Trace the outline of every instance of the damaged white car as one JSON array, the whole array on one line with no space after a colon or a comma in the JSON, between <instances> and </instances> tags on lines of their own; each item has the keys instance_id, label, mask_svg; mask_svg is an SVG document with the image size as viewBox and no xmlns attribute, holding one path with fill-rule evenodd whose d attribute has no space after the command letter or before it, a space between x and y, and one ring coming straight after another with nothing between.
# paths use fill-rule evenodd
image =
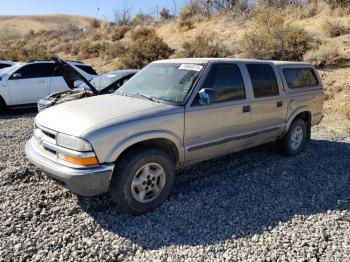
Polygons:
<instances>
[{"instance_id":1,"label":"damaged white car","mask_svg":"<svg viewBox=\"0 0 350 262\"><path fill-rule=\"evenodd\" d=\"M127 81L134 75L139 71L132 69L126 70L122 70L111 72L97 76L90 81L89 81L77 70L65 61L57 56L53 58L57 66L58 70L60 70L66 83L67 83L69 90L49 95L49 96L43 99L39 100L37 104L38 108L38 112L55 105L63 103L69 101L76 100L88 97L105 94L109 94L114 92L118 89Z\"/></svg>"}]
</instances>

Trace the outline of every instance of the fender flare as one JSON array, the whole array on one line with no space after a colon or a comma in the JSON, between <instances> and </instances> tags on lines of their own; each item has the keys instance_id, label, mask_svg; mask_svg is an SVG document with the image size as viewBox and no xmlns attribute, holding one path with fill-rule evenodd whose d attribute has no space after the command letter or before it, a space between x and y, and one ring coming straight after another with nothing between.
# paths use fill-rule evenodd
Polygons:
<instances>
[{"instance_id":1,"label":"fender flare","mask_svg":"<svg viewBox=\"0 0 350 262\"><path fill-rule=\"evenodd\" d=\"M166 139L170 141L175 145L178 152L179 159L180 163L184 161L184 149L182 145L181 140L178 136L168 131L159 130L155 130L153 131L148 131L136 134L133 135L125 139L120 142L115 146L113 148L107 157L107 162L115 162L124 151L130 147L140 142L141 142L153 139Z\"/></svg>"},{"instance_id":2,"label":"fender flare","mask_svg":"<svg viewBox=\"0 0 350 262\"><path fill-rule=\"evenodd\" d=\"M295 120L296 116L303 112L311 112L311 110L306 106L302 106L298 108L294 110L294 111L288 118L286 122L285 129L282 135L282 136L286 134L288 131L293 121ZM311 119L310 120L311 122Z\"/></svg>"}]
</instances>

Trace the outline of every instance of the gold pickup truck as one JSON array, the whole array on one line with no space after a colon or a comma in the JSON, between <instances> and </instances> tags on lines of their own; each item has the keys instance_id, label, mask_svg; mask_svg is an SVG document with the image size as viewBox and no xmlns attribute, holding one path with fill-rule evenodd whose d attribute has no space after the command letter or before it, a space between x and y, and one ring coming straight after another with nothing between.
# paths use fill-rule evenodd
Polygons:
<instances>
[{"instance_id":1,"label":"gold pickup truck","mask_svg":"<svg viewBox=\"0 0 350 262\"><path fill-rule=\"evenodd\" d=\"M157 207L166 200L170 193L174 183L175 170L199 162L269 142L278 142L286 154L290 156L300 153L310 138L311 126L318 124L322 120L323 88L317 71L309 64L292 62L203 58L190 58L157 61L150 64L140 71L115 93L65 103L48 109L38 114L35 120L34 136L26 143L26 153L29 161L73 192L87 196L110 192L113 199L123 210L135 214L145 213Z\"/></svg>"}]
</instances>

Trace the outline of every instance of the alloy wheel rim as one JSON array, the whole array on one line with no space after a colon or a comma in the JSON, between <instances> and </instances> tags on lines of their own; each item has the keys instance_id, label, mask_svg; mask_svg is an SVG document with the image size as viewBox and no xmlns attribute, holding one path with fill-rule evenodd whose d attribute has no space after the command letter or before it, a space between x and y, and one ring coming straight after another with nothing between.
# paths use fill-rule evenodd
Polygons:
<instances>
[{"instance_id":1,"label":"alloy wheel rim","mask_svg":"<svg viewBox=\"0 0 350 262\"><path fill-rule=\"evenodd\" d=\"M302 143L304 136L303 129L300 125L296 126L291 135L291 146L293 150L297 150L300 146Z\"/></svg>"},{"instance_id":2,"label":"alloy wheel rim","mask_svg":"<svg viewBox=\"0 0 350 262\"><path fill-rule=\"evenodd\" d=\"M137 170L133 177L131 185L131 191L133 196L135 200L141 203L147 203L152 201L156 199L160 195L164 188L166 176L163 167L156 163L147 163Z\"/></svg>"}]
</instances>

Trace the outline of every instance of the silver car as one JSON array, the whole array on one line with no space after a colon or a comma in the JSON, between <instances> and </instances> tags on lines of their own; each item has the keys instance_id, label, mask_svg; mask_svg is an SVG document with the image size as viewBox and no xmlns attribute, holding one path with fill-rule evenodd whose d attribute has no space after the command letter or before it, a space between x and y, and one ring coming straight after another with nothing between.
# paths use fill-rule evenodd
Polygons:
<instances>
[{"instance_id":1,"label":"silver car","mask_svg":"<svg viewBox=\"0 0 350 262\"><path fill-rule=\"evenodd\" d=\"M26 153L29 160L49 176L58 181L67 188L79 194L89 196L109 192L114 201L125 211L135 214L140 214L150 211L162 204L168 198L174 183L175 170L203 161L269 142L277 142L288 156L292 156L301 152L310 137L311 126L318 124L322 120L323 90L321 81L316 70L310 64L289 62L209 58L197 59L193 58L156 61L145 67L113 94L93 97L55 106L40 113L36 116L34 135L26 144Z\"/></svg>"}]
</instances>

